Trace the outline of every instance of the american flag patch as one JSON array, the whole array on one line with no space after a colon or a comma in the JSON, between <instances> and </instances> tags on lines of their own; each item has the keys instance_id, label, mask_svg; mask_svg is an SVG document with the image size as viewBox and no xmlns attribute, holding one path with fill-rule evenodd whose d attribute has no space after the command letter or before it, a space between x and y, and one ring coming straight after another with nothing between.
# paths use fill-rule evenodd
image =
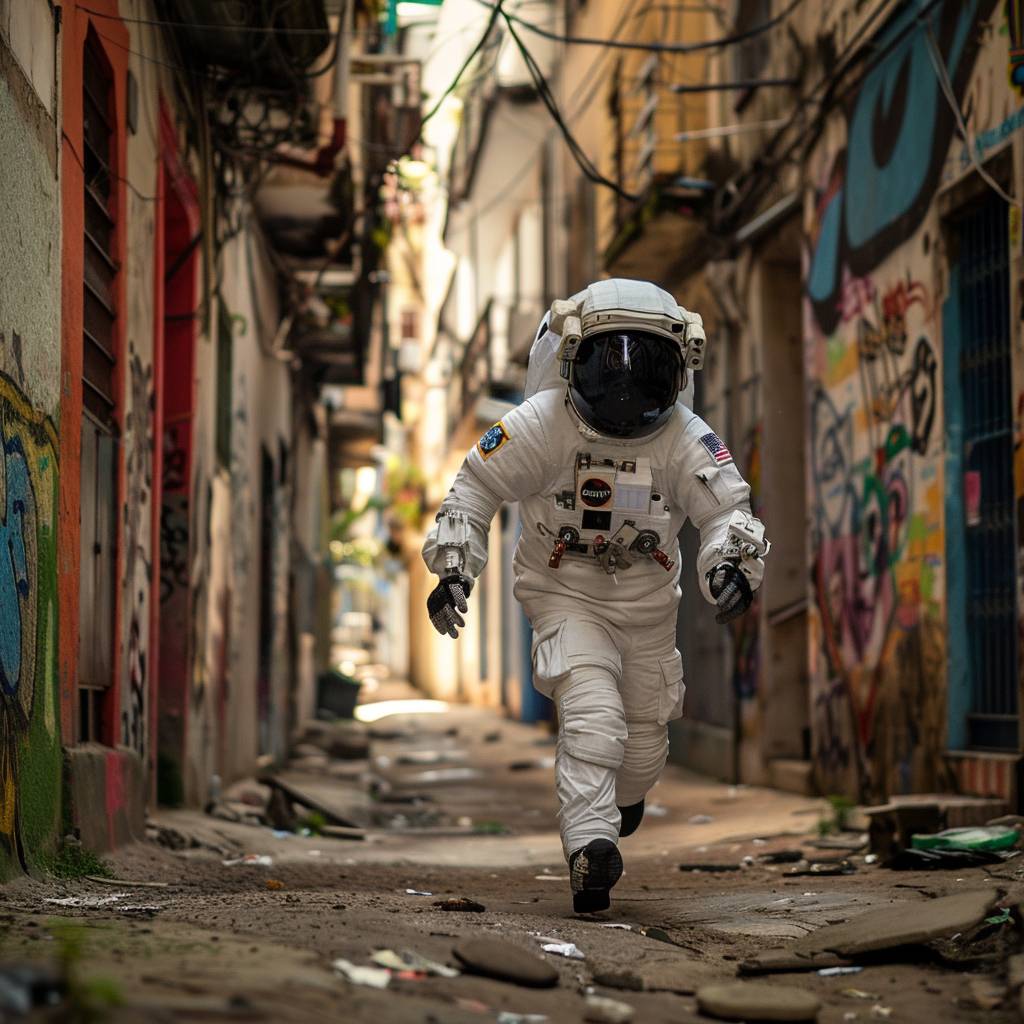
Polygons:
<instances>
[{"instance_id":1,"label":"american flag patch","mask_svg":"<svg viewBox=\"0 0 1024 1024\"><path fill-rule=\"evenodd\" d=\"M700 437L700 442L708 451L715 463L719 464L723 464L732 460L731 453L723 441L714 432L710 432Z\"/></svg>"}]
</instances>

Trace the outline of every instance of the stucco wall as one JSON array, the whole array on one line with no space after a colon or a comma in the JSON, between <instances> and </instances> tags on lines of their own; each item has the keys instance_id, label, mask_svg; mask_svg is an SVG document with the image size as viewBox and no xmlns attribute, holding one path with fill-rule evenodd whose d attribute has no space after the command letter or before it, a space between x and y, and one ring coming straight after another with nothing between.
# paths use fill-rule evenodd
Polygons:
<instances>
[{"instance_id":1,"label":"stucco wall","mask_svg":"<svg viewBox=\"0 0 1024 1024\"><path fill-rule=\"evenodd\" d=\"M17 61L8 43L8 12L0 6L0 183L0 386L0 548L7 556L0 561L0 879L10 874L21 863L30 868L49 852L60 833L61 769L56 649L57 593L56 537L58 446L55 429L60 393L60 233L55 124L21 67L31 65L30 54Z\"/></svg>"}]
</instances>

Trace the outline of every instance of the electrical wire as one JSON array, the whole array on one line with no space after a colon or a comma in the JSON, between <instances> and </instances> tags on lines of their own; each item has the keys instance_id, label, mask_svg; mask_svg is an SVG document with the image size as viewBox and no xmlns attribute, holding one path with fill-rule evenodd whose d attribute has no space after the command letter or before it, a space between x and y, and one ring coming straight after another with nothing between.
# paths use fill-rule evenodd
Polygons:
<instances>
[{"instance_id":1,"label":"electrical wire","mask_svg":"<svg viewBox=\"0 0 1024 1024\"><path fill-rule=\"evenodd\" d=\"M502 11L510 35L517 46L540 96L584 176L594 183L608 188L627 201L634 201L639 197L626 191L617 183L604 176L583 150L566 123L550 90L547 81L532 55L518 34L510 17Z\"/></svg>"},{"instance_id":2,"label":"electrical wire","mask_svg":"<svg viewBox=\"0 0 1024 1024\"><path fill-rule=\"evenodd\" d=\"M506 21L514 21L526 29L550 41L574 45L587 45L648 52L683 54L718 49L738 44L769 31L789 17L804 0L792 0L783 11L764 22L749 29L713 40L677 44L669 43L637 42L589 37L576 37L552 32L516 15L503 12ZM494 8L490 0L476 0L482 5Z\"/></svg>"},{"instance_id":3,"label":"electrical wire","mask_svg":"<svg viewBox=\"0 0 1024 1024\"><path fill-rule=\"evenodd\" d=\"M599 92L602 81L598 76L599 71L607 61L612 51L604 50L593 62L581 79L576 89L565 104L570 107L569 120L577 118L588 110ZM494 190L494 197L475 211L475 217L480 218L498 206L511 200L507 197L507 192L529 169L536 161L536 153L531 151L527 158L500 188ZM612 38L616 38L623 29L630 17L635 15L632 10L640 0L629 0L629 4L625 8L612 33ZM538 144L543 144L555 129L553 125ZM582 95L589 86L590 91ZM465 225L462 230L468 230Z\"/></svg>"},{"instance_id":4,"label":"electrical wire","mask_svg":"<svg viewBox=\"0 0 1024 1024\"><path fill-rule=\"evenodd\" d=\"M278 35L324 35L324 29L314 29L232 25L155 19L135 18L102 12L79 4L77 9L94 17L126 23L173 28L181 28L224 31L228 29L232 32L241 32L271 36ZM379 34L376 30L353 30L352 35L375 37Z\"/></svg>"},{"instance_id":5,"label":"electrical wire","mask_svg":"<svg viewBox=\"0 0 1024 1024\"><path fill-rule=\"evenodd\" d=\"M975 150L972 137L968 130L940 51L930 22L919 18L919 23L923 25L928 46L929 56L939 82L942 93L953 113L958 130L962 136L975 170L984 182L1002 199L1009 205L1019 208L1023 205L1020 200L1010 196L983 166Z\"/></svg>"},{"instance_id":6,"label":"electrical wire","mask_svg":"<svg viewBox=\"0 0 1024 1024\"><path fill-rule=\"evenodd\" d=\"M426 115L421 118L417 137L421 138L423 128L437 113L446 99L452 94L457 87L464 73L483 49L499 17L504 14L502 7L505 0L498 0L494 5L490 5L491 13L481 37L461 66L450 84L444 91Z\"/></svg>"}]
</instances>

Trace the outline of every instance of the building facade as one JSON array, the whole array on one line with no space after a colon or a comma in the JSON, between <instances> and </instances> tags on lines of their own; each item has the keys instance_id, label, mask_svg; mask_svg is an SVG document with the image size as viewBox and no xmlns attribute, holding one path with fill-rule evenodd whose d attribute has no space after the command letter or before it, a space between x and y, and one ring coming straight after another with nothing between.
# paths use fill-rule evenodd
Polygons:
<instances>
[{"instance_id":1,"label":"building facade","mask_svg":"<svg viewBox=\"0 0 1024 1024\"><path fill-rule=\"evenodd\" d=\"M0 563L0 875L46 867L69 834L96 851L142 835L146 806L205 806L229 782L284 759L295 729L316 711L316 677L329 665L332 587L329 522L338 503L331 457L331 388L362 384L376 298L368 276L380 254L368 242L375 214L355 215L380 186L371 163L347 138L347 124L363 117L364 88L349 79L350 57L379 47L375 13L362 3L302 3L271 16L258 5L209 14L206 5L167 6L143 0L104 0L86 5L27 0L0 4L0 117L3 127L0 277L0 529L6 556Z\"/></svg>"}]
</instances>

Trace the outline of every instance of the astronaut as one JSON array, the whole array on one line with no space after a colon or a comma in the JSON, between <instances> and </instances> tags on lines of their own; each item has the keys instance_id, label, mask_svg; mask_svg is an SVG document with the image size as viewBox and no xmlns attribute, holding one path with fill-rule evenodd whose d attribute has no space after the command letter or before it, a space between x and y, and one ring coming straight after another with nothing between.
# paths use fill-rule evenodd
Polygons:
<instances>
[{"instance_id":1,"label":"astronaut","mask_svg":"<svg viewBox=\"0 0 1024 1024\"><path fill-rule=\"evenodd\" d=\"M489 524L503 502L519 502L523 530L514 555L514 592L532 625L534 686L558 706L555 776L562 843L569 866L574 909L581 914L605 909L624 866L616 842L639 828L646 795L664 768L668 749L668 723L682 715L684 688L681 656L675 645L680 568L677 536L687 517L701 531L696 569L702 594L719 609L715 621L726 623L750 608L769 548L762 523L750 513L749 490L724 443L706 423L678 400L689 373L702 367L706 341L701 317L680 307L668 293L648 282L616 279L597 282L568 300L557 300L543 320L530 354L525 400L484 434L467 456L424 544L423 557L440 581L428 598L428 613L437 631L457 638L474 581L486 565Z\"/></svg>"}]
</instances>

